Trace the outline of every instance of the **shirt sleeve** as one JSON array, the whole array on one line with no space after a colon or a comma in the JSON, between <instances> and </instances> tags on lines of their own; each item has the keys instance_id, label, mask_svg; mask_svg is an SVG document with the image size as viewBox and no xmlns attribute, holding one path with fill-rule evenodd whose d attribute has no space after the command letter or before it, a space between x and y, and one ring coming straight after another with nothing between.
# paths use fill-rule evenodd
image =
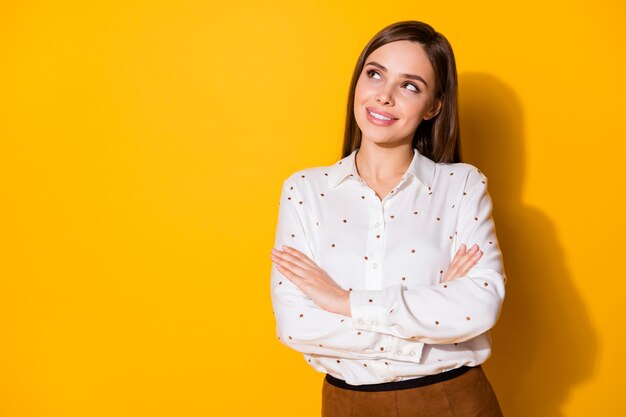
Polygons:
<instances>
[{"instance_id":1,"label":"shirt sleeve","mask_svg":"<svg viewBox=\"0 0 626 417\"><path fill-rule=\"evenodd\" d=\"M353 323L356 328L385 333L403 338L413 338L423 343L444 344L466 341L487 331L495 325L500 313L505 294L505 276L501 251L496 237L494 221L492 215L492 201L487 188L487 177L472 165L468 174L459 211L457 230L450 257L451 262L459 246L464 242L468 250L475 242L483 252L482 256L466 275L444 283L408 289L404 289L402 285L394 285L381 290L356 290L351 292L350 301Z\"/></svg>"},{"instance_id":2,"label":"shirt sleeve","mask_svg":"<svg viewBox=\"0 0 626 417\"><path fill-rule=\"evenodd\" d=\"M416 341L405 341L387 334L354 328L349 317L323 310L278 271L276 265L272 262L270 283L272 307L276 323L277 338L285 345L305 354L351 359L376 358L385 358L408 361L419 360L423 344ZM279 206L279 212L274 247L281 250L283 244L291 246L302 252L315 261L302 219L305 214L304 205L295 181L290 177L283 183Z\"/></svg>"}]
</instances>

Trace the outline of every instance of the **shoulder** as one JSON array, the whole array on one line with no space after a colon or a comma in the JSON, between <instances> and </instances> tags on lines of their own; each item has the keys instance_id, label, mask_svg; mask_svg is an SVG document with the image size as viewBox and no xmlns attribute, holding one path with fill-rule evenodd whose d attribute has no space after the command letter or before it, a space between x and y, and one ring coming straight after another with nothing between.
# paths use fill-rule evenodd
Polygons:
<instances>
[{"instance_id":1,"label":"shoulder","mask_svg":"<svg viewBox=\"0 0 626 417\"><path fill-rule=\"evenodd\" d=\"M283 181L283 188L287 188L293 190L297 189L298 191L303 192L309 189L316 189L325 187L327 183L329 174L332 168L335 164L326 166L327 165L306 167L293 172L285 177Z\"/></svg>"},{"instance_id":2,"label":"shoulder","mask_svg":"<svg viewBox=\"0 0 626 417\"><path fill-rule=\"evenodd\" d=\"M295 181L302 182L302 180L308 180L313 181L320 178L322 176L324 176L324 172L325 166L321 166L317 167L309 167L298 170L292 173L286 177L285 181Z\"/></svg>"},{"instance_id":3,"label":"shoulder","mask_svg":"<svg viewBox=\"0 0 626 417\"><path fill-rule=\"evenodd\" d=\"M487 177L478 167L472 164L464 162L460 162L456 163L437 163L438 169L445 174L450 175L459 175L462 180L465 189L473 188L479 184L486 185L487 183Z\"/></svg>"},{"instance_id":4,"label":"shoulder","mask_svg":"<svg viewBox=\"0 0 626 417\"><path fill-rule=\"evenodd\" d=\"M326 182L330 173L340 165L342 161L340 160L328 165L322 165L305 167L291 173L285 179L286 182L294 182L302 184L304 183L309 184L315 184L319 182Z\"/></svg>"}]
</instances>

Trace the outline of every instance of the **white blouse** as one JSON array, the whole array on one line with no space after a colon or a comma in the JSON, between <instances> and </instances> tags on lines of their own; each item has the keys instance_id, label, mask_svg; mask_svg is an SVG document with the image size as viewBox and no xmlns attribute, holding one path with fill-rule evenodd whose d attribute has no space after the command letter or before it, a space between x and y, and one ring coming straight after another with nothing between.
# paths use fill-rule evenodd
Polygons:
<instances>
[{"instance_id":1,"label":"white blouse","mask_svg":"<svg viewBox=\"0 0 626 417\"><path fill-rule=\"evenodd\" d=\"M465 365L474 366L485 362L491 354L491 338L489 332L499 317L505 293L506 278L492 214L492 201L487 190L487 179L479 169L469 163L436 163L414 150L413 160L399 183L381 200L358 174L355 164L356 149L348 156L330 166L306 168L292 174L283 182L274 248L282 249L284 243L304 253L331 276L342 288L349 290L352 318L323 310L278 271L274 263L271 268L271 297L278 339L287 346L301 352L313 368L355 385L405 380L438 373ZM466 275L444 283L440 282L462 242L469 248L476 242L484 254Z\"/></svg>"}]
</instances>

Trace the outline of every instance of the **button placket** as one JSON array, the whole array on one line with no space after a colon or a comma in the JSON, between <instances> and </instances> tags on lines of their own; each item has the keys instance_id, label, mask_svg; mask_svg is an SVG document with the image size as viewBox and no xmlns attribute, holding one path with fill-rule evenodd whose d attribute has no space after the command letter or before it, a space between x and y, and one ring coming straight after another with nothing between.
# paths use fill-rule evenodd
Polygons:
<instances>
[{"instance_id":1,"label":"button placket","mask_svg":"<svg viewBox=\"0 0 626 417\"><path fill-rule=\"evenodd\" d=\"M367 235L367 243L366 248L369 263L366 266L366 289L371 290L378 290L382 289L382 265L383 239L385 228L383 205L373 191L369 195L370 201L368 205L369 209L369 222L370 226Z\"/></svg>"}]
</instances>

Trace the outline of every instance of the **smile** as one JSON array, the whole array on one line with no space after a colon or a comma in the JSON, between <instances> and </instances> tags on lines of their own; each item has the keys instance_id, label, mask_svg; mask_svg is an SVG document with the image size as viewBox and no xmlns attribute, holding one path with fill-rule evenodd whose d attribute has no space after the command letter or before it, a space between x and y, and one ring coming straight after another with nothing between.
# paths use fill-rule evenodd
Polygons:
<instances>
[{"instance_id":1,"label":"smile","mask_svg":"<svg viewBox=\"0 0 626 417\"><path fill-rule=\"evenodd\" d=\"M388 117L372 112L368 110L368 111L370 114L378 119L383 120L395 120L392 118Z\"/></svg>"},{"instance_id":2,"label":"smile","mask_svg":"<svg viewBox=\"0 0 626 417\"><path fill-rule=\"evenodd\" d=\"M396 122L399 119L380 114L366 109L367 119L373 124L379 126L389 126Z\"/></svg>"}]
</instances>

